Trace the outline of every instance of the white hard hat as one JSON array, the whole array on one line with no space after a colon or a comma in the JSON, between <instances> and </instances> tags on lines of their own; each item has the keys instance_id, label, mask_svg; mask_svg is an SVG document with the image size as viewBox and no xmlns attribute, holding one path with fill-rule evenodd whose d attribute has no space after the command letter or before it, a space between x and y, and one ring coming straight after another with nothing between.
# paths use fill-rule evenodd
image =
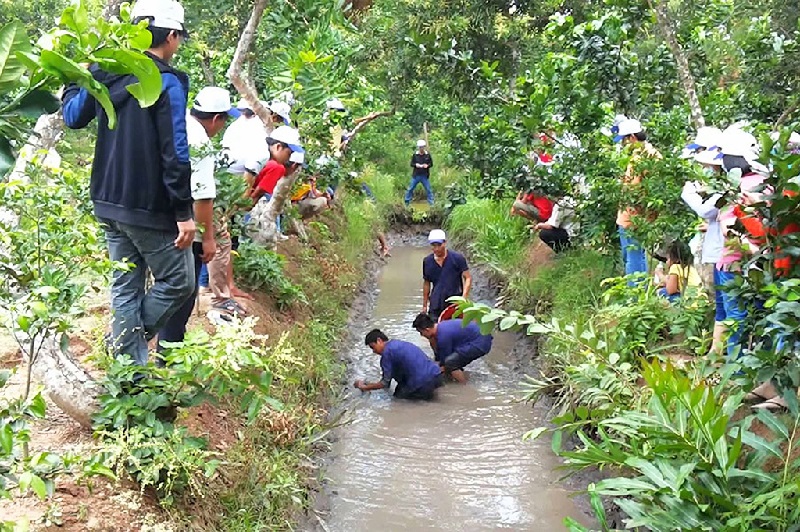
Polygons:
<instances>
[{"instance_id":1,"label":"white hard hat","mask_svg":"<svg viewBox=\"0 0 800 532\"><path fill-rule=\"evenodd\" d=\"M693 142L687 144L680 157L687 159L692 158L697 151L701 149L717 148L720 146L723 133L719 128L705 126L698 129L697 133Z\"/></svg>"},{"instance_id":2,"label":"white hard hat","mask_svg":"<svg viewBox=\"0 0 800 532\"><path fill-rule=\"evenodd\" d=\"M343 103L337 98L330 98L326 103L327 108L332 110L345 111L346 109Z\"/></svg>"},{"instance_id":3,"label":"white hard hat","mask_svg":"<svg viewBox=\"0 0 800 532\"><path fill-rule=\"evenodd\" d=\"M184 20L184 9L181 4L174 0L138 0L132 9L131 14L132 19L147 18L151 18L150 26L159 28L170 29L185 31Z\"/></svg>"},{"instance_id":4,"label":"white hard hat","mask_svg":"<svg viewBox=\"0 0 800 532\"><path fill-rule=\"evenodd\" d=\"M442 243L446 241L446 232L441 229L433 229L429 234L428 239L429 243Z\"/></svg>"},{"instance_id":5,"label":"white hard hat","mask_svg":"<svg viewBox=\"0 0 800 532\"><path fill-rule=\"evenodd\" d=\"M289 126L284 125L274 129L270 134L268 138L288 145L293 152L298 152L303 153L305 152L300 143L299 131Z\"/></svg>"},{"instance_id":6,"label":"white hard hat","mask_svg":"<svg viewBox=\"0 0 800 532\"><path fill-rule=\"evenodd\" d=\"M427 145L426 141L422 139L421 139L417 141L417 147L419 148L426 147Z\"/></svg>"},{"instance_id":7,"label":"white hard hat","mask_svg":"<svg viewBox=\"0 0 800 532\"><path fill-rule=\"evenodd\" d=\"M722 155L740 156L750 161L757 159L759 148L758 142L755 136L747 132L737 128L728 128L721 137L720 142L720 147Z\"/></svg>"}]
</instances>

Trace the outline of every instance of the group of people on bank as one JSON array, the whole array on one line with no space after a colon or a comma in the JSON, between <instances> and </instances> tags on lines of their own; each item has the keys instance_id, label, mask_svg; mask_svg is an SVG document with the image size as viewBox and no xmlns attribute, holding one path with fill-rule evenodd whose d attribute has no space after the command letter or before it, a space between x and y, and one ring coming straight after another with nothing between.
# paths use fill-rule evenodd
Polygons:
<instances>
[{"instance_id":1,"label":"group of people on bank","mask_svg":"<svg viewBox=\"0 0 800 532\"><path fill-rule=\"evenodd\" d=\"M183 8L177 0L138 0L131 9L132 23L147 22L153 40L146 53L161 73L162 91L154 105L144 109L128 90L137 78L104 71L93 65L89 68L95 80L107 87L117 118L117 126L111 130L105 109L87 90L73 84L66 88L61 99L65 124L72 129L84 128L96 119L99 125L89 188L94 211L104 231L111 261L129 265L115 270L111 289L112 331L108 346L116 356L129 356L139 365L148 364L150 340L158 336L160 352L164 342L182 342L204 270L214 309L227 316L248 314L240 300L251 296L235 287L231 257L241 237L256 240L265 232L284 238L268 206L279 182L305 168L305 153L298 130L291 126L292 101L289 95L266 104L273 123L265 125L245 99L233 106L229 91L220 87L203 87L189 104L190 78L170 64L188 35ZM331 195L317 189L314 175L291 196L304 219L326 209ZM244 180L245 197L232 199L236 206L231 214L219 205L221 180ZM232 225L232 215L245 221L242 235ZM215 148L212 139L224 132L221 151ZM154 281L147 290L148 270Z\"/></svg>"},{"instance_id":2,"label":"group of people on bank","mask_svg":"<svg viewBox=\"0 0 800 532\"><path fill-rule=\"evenodd\" d=\"M482 334L478 325L473 322L463 323L461 319L453 319L454 306L448 304L448 299L455 296L468 297L472 286L472 278L465 256L447 248L446 233L440 229L433 229L427 237L433 252L423 259L422 269L423 283L423 299L422 312L418 314L410 326L429 342L434 355L433 359L429 358L419 346L403 340L390 339L380 329L375 329L366 334L365 343L373 352L381 357L382 378L374 383L356 380L353 386L362 391L388 389L393 379L396 383L394 394L396 398L433 400L435 390L443 385L446 377L462 384L468 382L463 368L491 351L493 336Z\"/></svg>"}]
</instances>

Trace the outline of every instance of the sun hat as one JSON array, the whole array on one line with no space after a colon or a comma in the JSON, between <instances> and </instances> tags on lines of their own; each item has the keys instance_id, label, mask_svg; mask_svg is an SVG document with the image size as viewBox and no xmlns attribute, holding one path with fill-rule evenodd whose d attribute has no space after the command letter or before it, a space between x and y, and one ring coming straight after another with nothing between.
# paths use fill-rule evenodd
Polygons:
<instances>
[{"instance_id":1,"label":"sun hat","mask_svg":"<svg viewBox=\"0 0 800 532\"><path fill-rule=\"evenodd\" d=\"M416 142L418 148L426 147L427 145L426 141L421 139Z\"/></svg>"},{"instance_id":2,"label":"sun hat","mask_svg":"<svg viewBox=\"0 0 800 532\"><path fill-rule=\"evenodd\" d=\"M295 129L289 126L284 125L276 128L272 131L268 137L268 139L286 144L294 152L304 153L305 151L300 144L300 139L299 132Z\"/></svg>"},{"instance_id":3,"label":"sun hat","mask_svg":"<svg viewBox=\"0 0 800 532\"><path fill-rule=\"evenodd\" d=\"M702 164L720 166L722 165L722 159L717 157L720 153L718 149L714 148L715 149L705 149L693 154L694 161Z\"/></svg>"},{"instance_id":4,"label":"sun hat","mask_svg":"<svg viewBox=\"0 0 800 532\"><path fill-rule=\"evenodd\" d=\"M429 234L428 239L429 243L433 244L434 243L438 243L440 244L446 242L446 235L444 231L440 229L433 229Z\"/></svg>"},{"instance_id":5,"label":"sun hat","mask_svg":"<svg viewBox=\"0 0 800 532\"><path fill-rule=\"evenodd\" d=\"M618 124L618 130L616 135L614 138L614 142L619 142L630 135L642 132L643 128L641 122L635 119L626 119Z\"/></svg>"},{"instance_id":6,"label":"sun hat","mask_svg":"<svg viewBox=\"0 0 800 532\"><path fill-rule=\"evenodd\" d=\"M716 156L721 159L725 155L744 157L749 163L755 161L758 157L759 146L755 136L747 132L737 128L729 128L725 130L720 138L720 153Z\"/></svg>"},{"instance_id":7,"label":"sun hat","mask_svg":"<svg viewBox=\"0 0 800 532\"><path fill-rule=\"evenodd\" d=\"M705 126L698 129L695 139L690 143L686 145L680 157L684 159L691 159L697 151L703 149L710 149L719 147L723 133L719 128L707 126Z\"/></svg>"},{"instance_id":8,"label":"sun hat","mask_svg":"<svg viewBox=\"0 0 800 532\"><path fill-rule=\"evenodd\" d=\"M272 113L277 115L282 118L284 122L287 126L290 125L290 116L291 108L289 104L285 102L277 100L274 100L268 104L268 108Z\"/></svg>"},{"instance_id":9,"label":"sun hat","mask_svg":"<svg viewBox=\"0 0 800 532\"><path fill-rule=\"evenodd\" d=\"M613 136L617 134L619 130L619 124L624 121L627 120L627 116L623 114L617 114L614 118L611 127L602 127L600 131L603 134L607 136Z\"/></svg>"},{"instance_id":10,"label":"sun hat","mask_svg":"<svg viewBox=\"0 0 800 532\"><path fill-rule=\"evenodd\" d=\"M233 118L237 118L242 114L237 108L232 107L230 93L225 89L218 87L203 87L195 97L193 105L194 110L207 113L226 113Z\"/></svg>"},{"instance_id":11,"label":"sun hat","mask_svg":"<svg viewBox=\"0 0 800 532\"><path fill-rule=\"evenodd\" d=\"M181 4L174 0L140 0L132 7L131 16L133 20L145 18L151 19L149 26L159 28L177 30L187 35L186 29L184 25L184 9Z\"/></svg>"}]
</instances>

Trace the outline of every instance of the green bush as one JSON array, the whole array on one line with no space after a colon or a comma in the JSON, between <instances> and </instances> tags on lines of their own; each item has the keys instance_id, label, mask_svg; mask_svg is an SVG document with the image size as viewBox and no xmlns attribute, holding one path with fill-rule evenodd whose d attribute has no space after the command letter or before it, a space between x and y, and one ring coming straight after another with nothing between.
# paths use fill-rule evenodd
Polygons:
<instances>
[{"instance_id":1,"label":"green bush","mask_svg":"<svg viewBox=\"0 0 800 532\"><path fill-rule=\"evenodd\" d=\"M273 296L279 309L284 309L295 303L307 303L306 297L301 287L297 286L288 279L284 272L285 258L277 253L247 240L242 243L234 257L234 270L238 280L247 287L253 290L263 290Z\"/></svg>"}]
</instances>

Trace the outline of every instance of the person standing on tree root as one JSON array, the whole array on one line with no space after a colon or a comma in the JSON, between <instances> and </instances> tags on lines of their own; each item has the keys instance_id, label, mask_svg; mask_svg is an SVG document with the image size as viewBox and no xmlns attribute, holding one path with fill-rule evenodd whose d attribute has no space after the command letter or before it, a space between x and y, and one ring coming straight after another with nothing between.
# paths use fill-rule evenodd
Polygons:
<instances>
[{"instance_id":1,"label":"person standing on tree root","mask_svg":"<svg viewBox=\"0 0 800 532\"><path fill-rule=\"evenodd\" d=\"M65 124L72 129L84 128L96 117L99 123L90 187L95 214L104 230L110 259L116 262L127 261L134 268L114 271L111 293L113 350L116 356L129 355L138 365L146 365L148 358L148 342L194 291L196 282L191 248L196 230L193 218L190 179L191 171L185 119L189 84L188 75L172 68L169 63L188 34L185 28L183 7L175 0L139 0L132 10L133 24L148 20L152 46L145 52L161 73L162 91L154 106L143 108L127 89L138 81L135 76L105 72L93 65L90 70L95 80L107 87L117 115L117 126L109 129L109 119L102 107L86 90L72 84L65 89L62 108ZM145 290L146 271L149 267L156 281L149 291Z\"/></svg>"},{"instance_id":2,"label":"person standing on tree root","mask_svg":"<svg viewBox=\"0 0 800 532\"><path fill-rule=\"evenodd\" d=\"M400 340L389 340L387 336L377 328L366 334L365 343L373 352L381 357L382 378L379 382L369 383L359 379L354 382L354 387L362 391L369 391L389 388L393 379L397 382L394 394L395 398L414 400L432 400L435 396L435 390L443 385L443 378L439 366L433 361L416 345Z\"/></svg>"},{"instance_id":3,"label":"person standing on tree root","mask_svg":"<svg viewBox=\"0 0 800 532\"><path fill-rule=\"evenodd\" d=\"M440 229L435 229L430 232L428 240L432 248L433 252L423 259L423 303L422 312L430 314L435 320L448 305L447 301L450 297L457 296L468 298L472 283L471 275L466 259L459 253L447 249L445 232Z\"/></svg>"},{"instance_id":4,"label":"person standing on tree root","mask_svg":"<svg viewBox=\"0 0 800 532\"><path fill-rule=\"evenodd\" d=\"M409 206L413 196L414 191L419 184L423 184L429 205L433 205L434 199L429 180L430 176L430 170L433 166L433 160L430 154L427 150L427 144L425 140L417 140L417 150L411 158L412 178L410 185L405 195L404 201L406 206Z\"/></svg>"},{"instance_id":5,"label":"person standing on tree root","mask_svg":"<svg viewBox=\"0 0 800 532\"><path fill-rule=\"evenodd\" d=\"M435 358L444 372L458 382L463 384L467 382L467 378L463 370L467 365L485 355L491 350L493 339L492 335L483 335L475 322L470 322L465 327L460 319L448 320L437 323L428 315L423 313L418 315L411 326L423 336L428 339L435 354Z\"/></svg>"}]
</instances>

